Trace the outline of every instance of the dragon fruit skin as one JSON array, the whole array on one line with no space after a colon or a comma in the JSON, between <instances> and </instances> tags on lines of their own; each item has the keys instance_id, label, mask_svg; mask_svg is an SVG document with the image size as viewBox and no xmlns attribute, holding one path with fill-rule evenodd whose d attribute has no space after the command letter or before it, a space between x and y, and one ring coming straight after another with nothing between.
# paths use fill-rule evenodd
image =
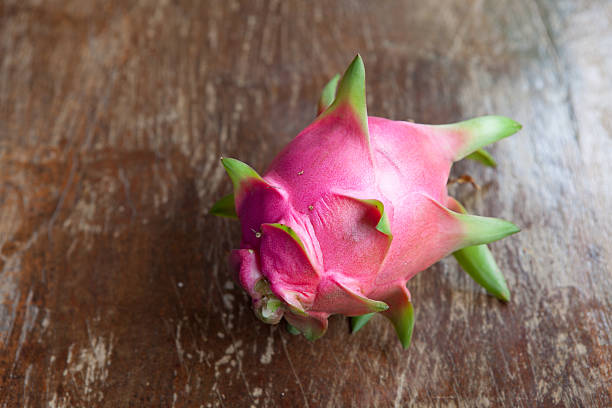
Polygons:
<instances>
[{"instance_id":1,"label":"dragon fruit skin","mask_svg":"<svg viewBox=\"0 0 612 408\"><path fill-rule=\"evenodd\" d=\"M232 251L230 262L236 273L236 279L251 297L256 315L265 322L275 324L284 316L293 329L314 340L325 333L329 314L355 315L354 330L358 329L377 311L392 321L404 347L409 344L414 322L413 308L406 284L411 277L453 252L462 266L481 284L502 299L508 299L507 287L485 244L519 231L513 223L497 219L468 215L460 204L447 195L447 183L452 163L471 154L487 158L481 147L515 133L521 126L510 119L498 116L487 116L449 125L423 125L367 116L365 98L365 73L362 60L358 54L341 79L335 77L324 90L316 120L298 135L275 159L263 177L238 159L221 159L234 185L234 195L221 200L211 211L218 215L237 216L241 221L242 236L241 249Z\"/></svg>"}]
</instances>

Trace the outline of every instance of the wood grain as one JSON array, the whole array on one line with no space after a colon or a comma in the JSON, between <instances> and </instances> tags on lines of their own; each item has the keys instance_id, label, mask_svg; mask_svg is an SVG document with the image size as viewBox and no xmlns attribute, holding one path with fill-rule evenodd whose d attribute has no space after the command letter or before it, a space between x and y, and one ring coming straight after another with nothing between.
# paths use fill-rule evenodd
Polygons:
<instances>
[{"instance_id":1,"label":"wood grain","mask_svg":"<svg viewBox=\"0 0 612 408\"><path fill-rule=\"evenodd\" d=\"M612 407L612 83L612 3L605 1L495 0L283 2L277 1L65 1L3 0L0 9L0 407L168 406L219 407L565 406ZM523 232L491 246L514 296L507 306L490 298L448 258L409 282L418 316L411 350L403 352L390 325L378 317L353 337L344 318L332 317L328 334L315 344L255 320L246 297L230 280L225 256L239 241L238 225L206 215L213 202L231 188L217 159L223 154L238 157L262 171L278 151L312 119L320 87L359 51L366 62L369 112L373 115L440 124L492 112L520 120L525 130L490 149L500 164L494 171L469 162L457 164L452 175L470 174L483 188L458 185L451 188L472 212L514 220Z\"/></svg>"}]
</instances>

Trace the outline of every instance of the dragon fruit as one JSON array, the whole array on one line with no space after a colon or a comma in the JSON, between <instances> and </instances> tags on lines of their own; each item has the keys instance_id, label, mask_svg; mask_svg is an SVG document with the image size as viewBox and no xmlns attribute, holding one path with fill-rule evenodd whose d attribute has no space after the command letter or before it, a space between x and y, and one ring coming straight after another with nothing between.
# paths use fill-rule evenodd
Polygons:
<instances>
[{"instance_id":1,"label":"dragon fruit","mask_svg":"<svg viewBox=\"0 0 612 408\"><path fill-rule=\"evenodd\" d=\"M404 348L410 344L414 323L414 311L406 284L413 276L449 254L454 254L460 264L475 280L500 299L508 300L510 292L486 244L520 231L514 224L500 219L468 215L462 205L447 194L447 183L452 163L466 157L494 166L494 161L481 147L516 133L522 127L513 120L499 116L486 116L448 125L425 125L366 116L365 71L361 57L357 55L342 77L338 75L325 86L318 107L318 116L275 159L263 177L246 164L231 158L222 158L222 163L233 183L234 193L218 201L211 210L212 214L240 219L242 235L240 249L231 251L230 260L236 280L250 296L255 313L264 323L277 324L284 316L291 332L304 334L311 341L325 334L330 314L352 316L353 331L357 331L377 312L391 321Z\"/></svg>"}]
</instances>

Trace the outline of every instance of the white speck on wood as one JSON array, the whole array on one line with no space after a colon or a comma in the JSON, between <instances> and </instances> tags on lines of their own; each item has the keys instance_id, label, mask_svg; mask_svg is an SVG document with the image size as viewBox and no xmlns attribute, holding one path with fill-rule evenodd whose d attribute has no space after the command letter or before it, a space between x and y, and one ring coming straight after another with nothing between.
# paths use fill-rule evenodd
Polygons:
<instances>
[{"instance_id":1,"label":"white speck on wood","mask_svg":"<svg viewBox=\"0 0 612 408\"><path fill-rule=\"evenodd\" d=\"M18 346L15 355L15 359L13 363L13 370L17 364L19 360L23 344L26 342L26 338L28 334L33 328L35 322L38 315L39 310L37 306L32 304L33 292L30 288L26 302L26 310L21 332L18 342Z\"/></svg>"},{"instance_id":2,"label":"white speck on wood","mask_svg":"<svg viewBox=\"0 0 612 408\"><path fill-rule=\"evenodd\" d=\"M274 353L273 345L274 341L273 333L270 333L269 337L267 339L266 349L264 353L265 354L262 354L260 358L260 362L263 364L270 364L272 360L272 357Z\"/></svg>"},{"instance_id":3,"label":"white speck on wood","mask_svg":"<svg viewBox=\"0 0 612 408\"><path fill-rule=\"evenodd\" d=\"M183 357L184 353L184 350L181 343L180 336L181 338L181 333L182 321L179 321L176 330L175 342L178 358L181 365L182 366L184 361Z\"/></svg>"},{"instance_id":4,"label":"white speck on wood","mask_svg":"<svg viewBox=\"0 0 612 408\"><path fill-rule=\"evenodd\" d=\"M30 364L27 368L25 373L24 384L23 382L24 403L24 407L28 407L29 405L29 395L30 395L28 391L30 389L29 385L32 367L34 365Z\"/></svg>"},{"instance_id":5,"label":"white speck on wood","mask_svg":"<svg viewBox=\"0 0 612 408\"><path fill-rule=\"evenodd\" d=\"M226 348L225 353L227 354L231 354L235 352L242 344L242 340L239 340L237 341Z\"/></svg>"},{"instance_id":6,"label":"white speck on wood","mask_svg":"<svg viewBox=\"0 0 612 408\"><path fill-rule=\"evenodd\" d=\"M234 299L235 299L234 295L230 293L227 293L223 295L223 302L226 309L231 310L233 309L234 305Z\"/></svg>"},{"instance_id":7,"label":"white speck on wood","mask_svg":"<svg viewBox=\"0 0 612 408\"><path fill-rule=\"evenodd\" d=\"M398 385L396 393L396 397L394 403L394 407L397 408L401 407L401 402L404 388L405 384L405 372L402 372L402 373L399 378Z\"/></svg>"},{"instance_id":8,"label":"white speck on wood","mask_svg":"<svg viewBox=\"0 0 612 408\"><path fill-rule=\"evenodd\" d=\"M80 390L81 396L84 401L90 402L95 399L101 401L104 395L100 390L101 385L105 383L109 373L110 359L112 354L114 339L112 332L107 340L102 336L96 337L92 335L88 325L89 344L82 348L76 354L73 350L76 348L74 344L69 347L66 363L67 367L63 375L70 374L74 382L82 386ZM54 394L53 399L58 403L58 396ZM60 401L66 401L62 396Z\"/></svg>"}]
</instances>

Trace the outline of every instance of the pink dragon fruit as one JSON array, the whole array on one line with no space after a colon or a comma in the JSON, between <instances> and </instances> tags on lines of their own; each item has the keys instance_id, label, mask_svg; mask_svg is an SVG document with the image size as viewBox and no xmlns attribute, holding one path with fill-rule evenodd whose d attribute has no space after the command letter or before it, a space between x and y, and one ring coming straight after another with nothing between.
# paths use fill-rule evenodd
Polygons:
<instances>
[{"instance_id":1,"label":"pink dragon fruit","mask_svg":"<svg viewBox=\"0 0 612 408\"><path fill-rule=\"evenodd\" d=\"M446 193L451 163L468 156L489 165L495 164L482 147L515 133L522 127L512 120L501 116L485 116L450 125L425 125L366 116L365 71L361 57L357 55L342 77L336 76L324 89L315 121L299 134L275 159L262 178L246 163L223 157L222 162L233 183L234 193L221 199L211 210L211 214L240 218L242 233L241 249L232 251L230 262L236 273L236 280L250 294L256 315L265 323L276 324L284 317L293 333L301 332L311 341L325 334L330 314L352 316L353 331L357 330L379 311L392 322L403 346L409 346L414 323L414 312L406 283L413 276L449 254L454 254L460 264L475 280L500 299L508 301L509 293L504 280L486 244L519 231L513 223L497 219L468 215L460 204Z\"/></svg>"}]
</instances>

